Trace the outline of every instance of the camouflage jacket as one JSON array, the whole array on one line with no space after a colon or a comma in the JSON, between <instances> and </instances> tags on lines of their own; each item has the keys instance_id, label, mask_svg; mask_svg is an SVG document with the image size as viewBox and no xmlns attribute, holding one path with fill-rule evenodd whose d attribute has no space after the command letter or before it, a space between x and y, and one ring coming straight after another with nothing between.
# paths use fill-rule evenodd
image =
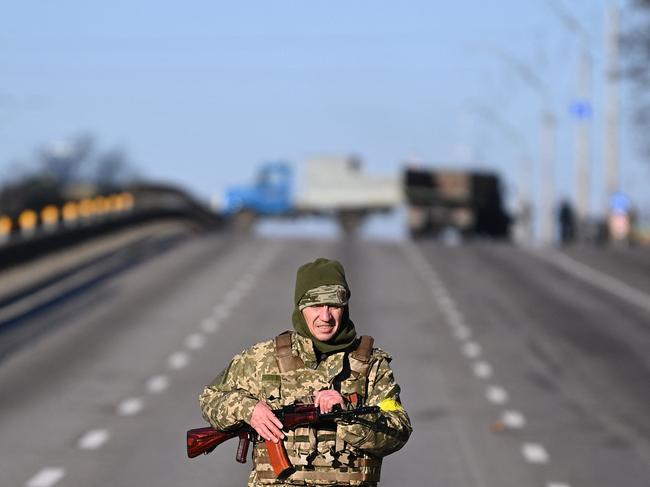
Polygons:
<instances>
[{"instance_id":1,"label":"camouflage jacket","mask_svg":"<svg viewBox=\"0 0 650 487\"><path fill-rule=\"evenodd\" d=\"M409 418L399 399L400 388L395 382L389 363L391 359L390 355L378 348L373 349L367 376L361 377L351 372L347 352L340 352L327 356L318 363L310 340L292 332L292 353L302 359L305 368L281 373L277 363L274 339L259 343L235 356L228 366L200 395L200 403L204 418L215 428L223 430L232 429L249 422L254 408L258 401L265 401L274 409L300 401L309 404L315 391L333 388L345 395L356 391L363 396L366 405L382 405L381 417L368 418L370 424L338 424L334 432L317 432L317 452L324 464L335 460L340 464L345 462L341 460L346 455L378 459L380 467L382 457L400 449L406 442L412 430ZM305 438L309 433L303 427L289 433L285 439L285 445L293 463L312 462L313 454L305 444ZM304 482L289 480L284 483L288 485L310 485L314 484L333 485L373 485L374 481L357 481L337 482L332 480ZM276 481L264 480L264 473L258 465L257 471L253 471L249 485L270 484L282 485ZM341 443L345 444L345 455L341 454ZM382 424L380 429L370 425ZM315 444L312 438L311 444L312 450Z\"/></svg>"}]
</instances>

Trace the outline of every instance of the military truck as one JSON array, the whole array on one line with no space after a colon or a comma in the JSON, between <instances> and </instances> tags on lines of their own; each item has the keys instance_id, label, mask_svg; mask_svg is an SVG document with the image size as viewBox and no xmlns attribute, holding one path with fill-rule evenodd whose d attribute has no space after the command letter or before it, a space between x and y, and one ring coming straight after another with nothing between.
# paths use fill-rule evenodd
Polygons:
<instances>
[{"instance_id":1,"label":"military truck","mask_svg":"<svg viewBox=\"0 0 650 487\"><path fill-rule=\"evenodd\" d=\"M462 237L482 236L502 239L509 237L511 218L505 213L500 180L497 174L485 171L413 167L406 167L403 172L403 186L408 215L408 228L410 234L414 239L429 236L436 237L448 231L458 232Z\"/></svg>"}]
</instances>

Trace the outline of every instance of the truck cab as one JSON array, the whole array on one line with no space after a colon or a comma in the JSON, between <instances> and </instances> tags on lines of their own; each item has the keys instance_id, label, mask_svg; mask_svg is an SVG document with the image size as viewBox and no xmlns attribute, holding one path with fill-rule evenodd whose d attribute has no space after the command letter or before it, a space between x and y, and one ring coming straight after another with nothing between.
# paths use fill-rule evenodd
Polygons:
<instances>
[{"instance_id":1,"label":"truck cab","mask_svg":"<svg viewBox=\"0 0 650 487\"><path fill-rule=\"evenodd\" d=\"M285 215L293 209L292 192L292 168L287 162L267 162L260 167L254 186L238 186L227 189L224 210L224 215L236 215L249 214L257 216L270 216Z\"/></svg>"}]
</instances>

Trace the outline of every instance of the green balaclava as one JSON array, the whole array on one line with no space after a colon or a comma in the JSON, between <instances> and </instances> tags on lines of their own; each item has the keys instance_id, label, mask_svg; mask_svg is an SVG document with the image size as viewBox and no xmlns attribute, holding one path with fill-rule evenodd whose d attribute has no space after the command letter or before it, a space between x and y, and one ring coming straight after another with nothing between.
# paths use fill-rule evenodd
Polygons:
<instances>
[{"instance_id":1,"label":"green balaclava","mask_svg":"<svg viewBox=\"0 0 650 487\"><path fill-rule=\"evenodd\" d=\"M339 261L319 258L303 265L297 271L292 320L294 328L301 336L311 339L317 351L326 354L338 352L346 349L354 343L356 336L356 331L353 323L349 317L349 310L347 304L350 294L343 267ZM329 304L337 304L345 307L339 331L329 342L320 341L312 335L302 313L302 309L307 305L318 303L319 297L327 300Z\"/></svg>"}]
</instances>

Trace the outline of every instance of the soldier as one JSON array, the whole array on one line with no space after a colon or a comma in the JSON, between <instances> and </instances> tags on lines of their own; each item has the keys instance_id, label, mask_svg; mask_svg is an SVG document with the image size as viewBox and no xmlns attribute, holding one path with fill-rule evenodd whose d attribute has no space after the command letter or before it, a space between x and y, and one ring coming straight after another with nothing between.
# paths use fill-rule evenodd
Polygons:
<instances>
[{"instance_id":1,"label":"soldier","mask_svg":"<svg viewBox=\"0 0 650 487\"><path fill-rule=\"evenodd\" d=\"M373 486L379 481L382 457L398 450L405 444L412 430L409 418L400 401L400 388L395 382L390 366L391 356L379 348L373 348L373 339L367 336L359 337L349 316L348 304L350 292L342 265L337 261L320 258L300 267L297 273L292 321L294 332L286 332L271 340L259 343L237 355L199 397L204 418L215 428L225 430L241 427L245 421L265 440L283 443L296 472L281 481L276 478L263 441L256 443L253 454L254 467L247 486L342 485ZM352 395L356 392L367 406L378 405L382 412L365 417L362 423L324 425L283 430L283 425L271 410L299 402L315 404L323 414L332 411L335 407L350 408Z\"/></svg>"}]
</instances>

